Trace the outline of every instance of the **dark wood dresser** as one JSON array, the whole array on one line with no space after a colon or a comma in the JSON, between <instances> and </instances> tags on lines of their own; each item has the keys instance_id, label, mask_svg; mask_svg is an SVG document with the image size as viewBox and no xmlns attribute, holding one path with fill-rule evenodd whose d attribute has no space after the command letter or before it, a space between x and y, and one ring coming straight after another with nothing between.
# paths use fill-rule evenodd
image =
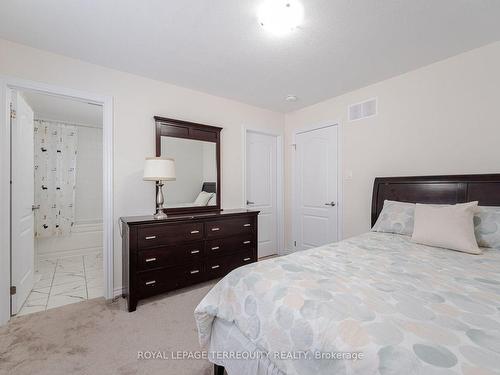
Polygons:
<instances>
[{"instance_id":1,"label":"dark wood dresser","mask_svg":"<svg viewBox=\"0 0 500 375\"><path fill-rule=\"evenodd\" d=\"M123 293L127 300L129 311L135 311L138 300L208 280L222 277L237 267L257 261L257 233L258 211L242 210L226 210L210 213L171 215L165 220L156 220L151 216L123 217L122 221Z\"/></svg>"}]
</instances>

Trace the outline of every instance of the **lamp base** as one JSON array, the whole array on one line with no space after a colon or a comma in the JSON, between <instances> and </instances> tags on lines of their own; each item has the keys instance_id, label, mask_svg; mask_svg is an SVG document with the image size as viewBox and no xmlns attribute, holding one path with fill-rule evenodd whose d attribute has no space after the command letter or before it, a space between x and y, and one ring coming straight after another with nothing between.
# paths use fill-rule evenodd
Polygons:
<instances>
[{"instance_id":1,"label":"lamp base","mask_svg":"<svg viewBox=\"0 0 500 375\"><path fill-rule=\"evenodd\" d=\"M164 199L162 189L163 185L162 181L157 181L156 184L157 189L156 206L156 213L153 215L155 219L162 220L160 219L165 219L167 218L167 214L163 211L163 207Z\"/></svg>"},{"instance_id":2,"label":"lamp base","mask_svg":"<svg viewBox=\"0 0 500 375\"><path fill-rule=\"evenodd\" d=\"M161 211L159 211L153 215L154 219L160 220L165 219L168 217L167 214L160 210Z\"/></svg>"}]
</instances>

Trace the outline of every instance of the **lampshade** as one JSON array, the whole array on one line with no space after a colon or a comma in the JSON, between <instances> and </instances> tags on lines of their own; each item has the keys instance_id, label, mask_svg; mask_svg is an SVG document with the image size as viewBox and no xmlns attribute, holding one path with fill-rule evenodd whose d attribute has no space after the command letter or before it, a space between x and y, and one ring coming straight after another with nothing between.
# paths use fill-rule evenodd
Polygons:
<instances>
[{"instance_id":1,"label":"lampshade","mask_svg":"<svg viewBox=\"0 0 500 375\"><path fill-rule=\"evenodd\" d=\"M148 157L145 161L143 180L152 181L172 181L176 179L175 166L174 159L170 158L162 157Z\"/></svg>"}]
</instances>

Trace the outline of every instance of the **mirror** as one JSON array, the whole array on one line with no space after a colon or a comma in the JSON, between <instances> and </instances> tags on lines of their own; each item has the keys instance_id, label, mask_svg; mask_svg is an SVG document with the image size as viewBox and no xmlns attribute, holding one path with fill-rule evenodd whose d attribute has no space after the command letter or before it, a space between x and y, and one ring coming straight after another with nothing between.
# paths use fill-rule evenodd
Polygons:
<instances>
[{"instance_id":1,"label":"mirror","mask_svg":"<svg viewBox=\"0 0 500 375\"><path fill-rule=\"evenodd\" d=\"M220 210L220 132L222 128L189 122L181 120L170 119L156 116L156 156L173 158L175 162L176 176L176 181L165 181L163 191L165 199L164 205L166 213L189 213Z\"/></svg>"},{"instance_id":2,"label":"mirror","mask_svg":"<svg viewBox=\"0 0 500 375\"><path fill-rule=\"evenodd\" d=\"M212 142L162 136L161 139L161 156L173 158L175 160L176 174L176 181L166 181L164 189L165 199L164 207L168 208L175 207L196 207L217 206L217 198L216 194L217 188L216 144Z\"/></svg>"}]
</instances>

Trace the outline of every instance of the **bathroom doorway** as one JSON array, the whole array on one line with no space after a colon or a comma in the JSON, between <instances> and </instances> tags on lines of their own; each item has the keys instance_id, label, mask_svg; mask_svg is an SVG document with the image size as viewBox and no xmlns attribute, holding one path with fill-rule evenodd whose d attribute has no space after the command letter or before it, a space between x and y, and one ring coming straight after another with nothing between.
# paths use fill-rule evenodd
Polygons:
<instances>
[{"instance_id":1,"label":"bathroom doorway","mask_svg":"<svg viewBox=\"0 0 500 375\"><path fill-rule=\"evenodd\" d=\"M21 89L11 89L11 252L11 315L24 315L104 296L103 231L103 106L95 103Z\"/></svg>"}]
</instances>

